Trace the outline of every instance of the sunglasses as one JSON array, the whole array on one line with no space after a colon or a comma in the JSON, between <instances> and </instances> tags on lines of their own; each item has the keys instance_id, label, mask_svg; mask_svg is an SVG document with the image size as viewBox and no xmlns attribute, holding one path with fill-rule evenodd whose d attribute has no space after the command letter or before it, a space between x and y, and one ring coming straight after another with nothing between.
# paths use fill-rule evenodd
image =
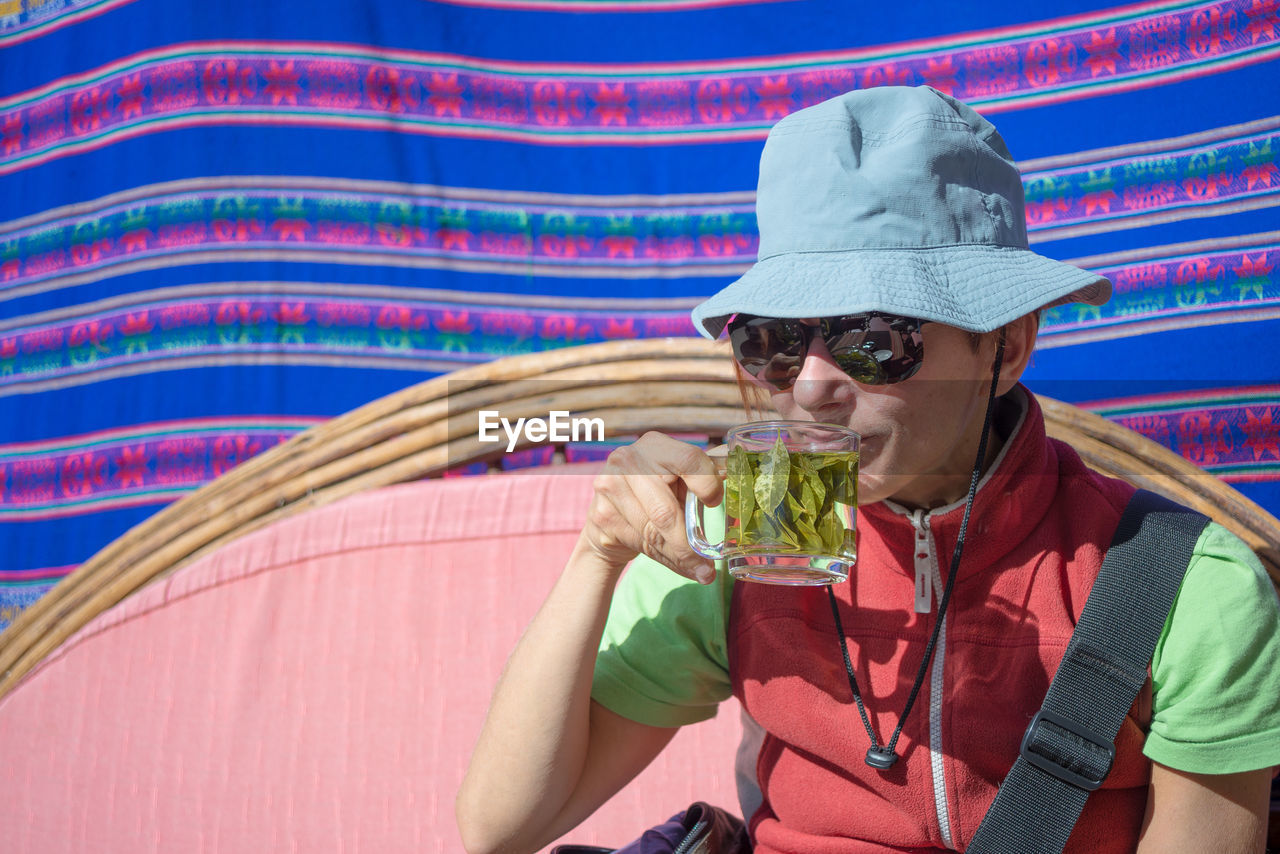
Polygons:
<instances>
[{"instance_id":1,"label":"sunglasses","mask_svg":"<svg viewBox=\"0 0 1280 854\"><path fill-rule=\"evenodd\" d=\"M862 384L879 385L901 382L913 376L921 367L923 356L922 320L872 312L822 318L815 325L791 318L772 318L743 314L734 315L727 327L735 358L747 373L783 391L793 386L815 335L819 335L837 366L851 378Z\"/></svg>"}]
</instances>

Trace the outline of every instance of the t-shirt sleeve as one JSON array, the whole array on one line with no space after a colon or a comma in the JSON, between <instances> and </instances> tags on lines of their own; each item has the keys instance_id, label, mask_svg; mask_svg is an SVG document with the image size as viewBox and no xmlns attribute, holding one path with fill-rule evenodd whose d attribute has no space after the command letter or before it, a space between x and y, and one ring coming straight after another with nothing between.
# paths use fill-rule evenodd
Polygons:
<instances>
[{"instance_id":1,"label":"t-shirt sleeve","mask_svg":"<svg viewBox=\"0 0 1280 854\"><path fill-rule=\"evenodd\" d=\"M615 591L599 651L593 682L592 697L615 713L649 726L675 727L714 717L717 705L731 695L726 644L726 619L732 582L721 566L713 583L704 586L684 578L643 555L632 562Z\"/></svg>"},{"instance_id":2,"label":"t-shirt sleeve","mask_svg":"<svg viewBox=\"0 0 1280 854\"><path fill-rule=\"evenodd\" d=\"M1152 719L1143 753L1158 764L1193 773L1234 773L1280 765L1280 607L1274 586L1255 555L1241 540L1216 524L1209 525L1199 540L1152 660L1153 705Z\"/></svg>"}]
</instances>

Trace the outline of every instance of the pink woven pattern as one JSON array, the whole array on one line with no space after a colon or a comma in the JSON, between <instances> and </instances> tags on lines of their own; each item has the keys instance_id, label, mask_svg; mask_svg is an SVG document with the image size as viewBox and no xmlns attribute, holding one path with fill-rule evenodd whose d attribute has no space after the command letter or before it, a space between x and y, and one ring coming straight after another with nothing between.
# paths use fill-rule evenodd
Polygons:
<instances>
[{"instance_id":1,"label":"pink woven pattern","mask_svg":"<svg viewBox=\"0 0 1280 854\"><path fill-rule=\"evenodd\" d=\"M4 851L52 854L63 852L460 852L452 811L453 798L500 666L575 541L590 490L590 475L555 473L437 481L386 488L290 519L236 542L118 605L67 642L0 703L0 824ZM685 730L658 762L570 838L583 843L621 844L697 798L733 805L732 752L738 733L736 710L725 709L715 721Z\"/></svg>"}]
</instances>

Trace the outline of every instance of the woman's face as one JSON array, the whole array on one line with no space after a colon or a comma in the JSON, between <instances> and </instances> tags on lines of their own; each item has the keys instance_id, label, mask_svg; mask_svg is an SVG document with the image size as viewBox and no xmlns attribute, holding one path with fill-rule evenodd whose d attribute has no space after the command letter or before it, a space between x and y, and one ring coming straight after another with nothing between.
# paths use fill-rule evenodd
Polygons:
<instances>
[{"instance_id":1,"label":"woman's face","mask_svg":"<svg viewBox=\"0 0 1280 854\"><path fill-rule=\"evenodd\" d=\"M773 391L772 404L784 418L827 422L846 426L862 435L858 501L869 504L886 498L910 507L937 507L960 500L967 492L980 438L990 384L995 345L990 335L975 349L966 331L936 323L924 324L924 361L917 375L894 385L861 385L839 370L817 335L802 364L794 386L785 392ZM1001 392L1007 389L1021 372L1023 362L1002 373ZM998 449L998 441L991 437L988 462Z\"/></svg>"}]
</instances>

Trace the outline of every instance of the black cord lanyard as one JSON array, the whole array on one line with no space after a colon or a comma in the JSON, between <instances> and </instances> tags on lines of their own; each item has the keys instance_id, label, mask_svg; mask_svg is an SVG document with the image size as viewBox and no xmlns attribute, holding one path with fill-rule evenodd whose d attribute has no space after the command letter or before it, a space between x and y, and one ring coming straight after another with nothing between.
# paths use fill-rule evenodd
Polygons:
<instances>
[{"instance_id":1,"label":"black cord lanyard","mask_svg":"<svg viewBox=\"0 0 1280 854\"><path fill-rule=\"evenodd\" d=\"M842 655L852 693L870 742L865 761L869 766L879 769L889 769L898 759L895 749L905 721L914 704L934 656L937 642L958 571L973 502L982 472L982 465L985 459L993 413L995 396L1003 361L1004 339L1003 334L999 340L993 366L993 373L979 446L973 469L961 524L944 591L939 605L937 618L925 650L921 664L903 710L891 738L887 744L881 745L878 741L865 709L852 664L836 598L831 586L826 587L841 648Z\"/></svg>"}]
</instances>

